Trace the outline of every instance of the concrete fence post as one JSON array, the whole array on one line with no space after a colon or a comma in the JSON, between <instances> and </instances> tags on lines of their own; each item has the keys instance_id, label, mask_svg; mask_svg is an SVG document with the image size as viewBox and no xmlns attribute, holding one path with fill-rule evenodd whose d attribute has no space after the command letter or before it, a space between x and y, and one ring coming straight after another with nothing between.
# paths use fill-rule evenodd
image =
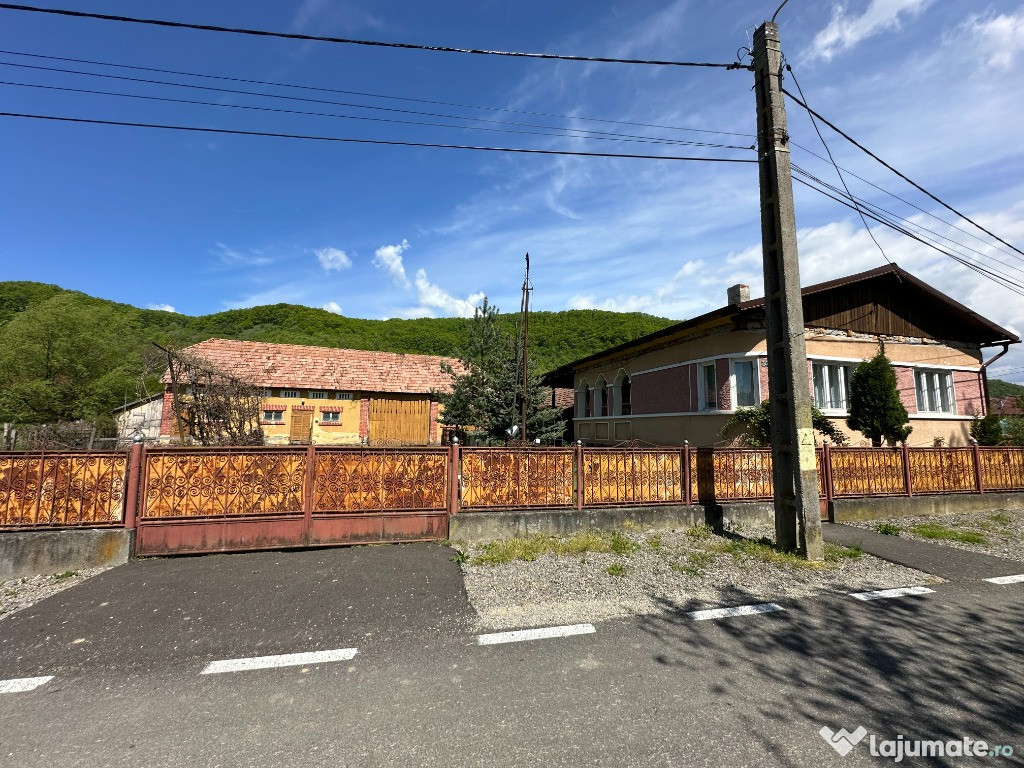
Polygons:
<instances>
[{"instance_id":1,"label":"concrete fence post","mask_svg":"<svg viewBox=\"0 0 1024 768\"><path fill-rule=\"evenodd\" d=\"M976 439L972 438L970 440L972 448L973 465L976 491L980 494L984 494L984 488L982 474L981 458L979 445Z\"/></svg>"},{"instance_id":2,"label":"concrete fence post","mask_svg":"<svg viewBox=\"0 0 1024 768\"><path fill-rule=\"evenodd\" d=\"M124 512L124 528L132 530L136 528L139 503L140 480L143 468L144 444L140 438L135 438L129 452L127 472L127 482Z\"/></svg>"},{"instance_id":3,"label":"concrete fence post","mask_svg":"<svg viewBox=\"0 0 1024 768\"><path fill-rule=\"evenodd\" d=\"M910 498L913 494L912 487L912 477L910 459L910 450L905 440L902 444L903 475L906 495Z\"/></svg>"}]
</instances>

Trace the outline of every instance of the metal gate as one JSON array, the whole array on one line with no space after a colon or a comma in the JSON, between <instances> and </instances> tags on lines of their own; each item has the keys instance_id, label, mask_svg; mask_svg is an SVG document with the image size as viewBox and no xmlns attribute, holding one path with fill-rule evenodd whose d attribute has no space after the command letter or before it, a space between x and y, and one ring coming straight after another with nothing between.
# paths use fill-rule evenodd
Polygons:
<instances>
[{"instance_id":1,"label":"metal gate","mask_svg":"<svg viewBox=\"0 0 1024 768\"><path fill-rule=\"evenodd\" d=\"M239 448L162 448L145 451L142 458L142 485L137 524L136 553L141 556L268 549L362 543L440 540L447 537L451 463L448 449L368 449L251 447Z\"/></svg>"}]
</instances>

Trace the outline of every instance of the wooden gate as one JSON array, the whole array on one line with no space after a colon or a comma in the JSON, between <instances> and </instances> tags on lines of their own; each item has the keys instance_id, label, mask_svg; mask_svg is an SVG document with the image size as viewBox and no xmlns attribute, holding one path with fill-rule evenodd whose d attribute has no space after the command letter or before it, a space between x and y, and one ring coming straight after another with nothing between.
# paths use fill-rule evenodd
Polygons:
<instances>
[{"instance_id":1,"label":"wooden gate","mask_svg":"<svg viewBox=\"0 0 1024 768\"><path fill-rule=\"evenodd\" d=\"M311 442L312 410L309 406L300 409L293 407L291 415L291 421L289 433L289 441L294 444L305 444Z\"/></svg>"},{"instance_id":2,"label":"wooden gate","mask_svg":"<svg viewBox=\"0 0 1024 768\"><path fill-rule=\"evenodd\" d=\"M368 429L368 440L371 445L427 445L429 440L430 401L423 396L407 395L390 395L385 398L375 398L371 400Z\"/></svg>"}]
</instances>

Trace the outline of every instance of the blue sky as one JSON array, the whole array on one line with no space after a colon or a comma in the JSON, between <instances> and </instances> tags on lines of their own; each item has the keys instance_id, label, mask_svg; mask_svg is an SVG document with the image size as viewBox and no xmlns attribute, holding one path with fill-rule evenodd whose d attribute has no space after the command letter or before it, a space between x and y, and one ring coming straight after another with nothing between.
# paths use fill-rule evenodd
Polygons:
<instances>
[{"instance_id":1,"label":"blue sky","mask_svg":"<svg viewBox=\"0 0 1024 768\"><path fill-rule=\"evenodd\" d=\"M758 193L755 165L511 155L436 149L350 145L0 118L0 162L4 179L0 217L0 279L37 280L144 307L165 307L193 315L285 300L368 318L468 315L484 293L504 310L518 309L524 252L531 252L536 309L594 308L641 311L682 319L723 305L727 285L745 281L761 295ZM4 81L274 108L493 128L483 131L193 105L0 85L5 111L236 129L411 141L617 152L752 157L748 151L501 132L543 129L457 119L468 117L549 126L746 146L754 141L751 72L524 60L257 38L0 11L0 46L3 50L319 87L488 108L481 109L224 82L0 54ZM849 0L843 4L791 0L779 15L783 48L812 106L927 188L1011 242L1024 249L1024 78L1024 3L917 0ZM248 2L50 0L39 5L203 23L415 43L604 56L729 62L779 3L745 0L425 3L355 0ZM807 284L879 266L885 261L854 212L796 185L802 279ZM917 243L878 227L874 231L888 258L1005 327L1024 333L1024 299ZM826 129L825 135L840 165L924 209L924 213L851 178L855 193L975 249L969 256L1021 280L1024 261L927 216L951 216ZM27 64L255 91L260 95L239 95L10 66ZM790 129L796 145L824 154L809 121L790 105ZM1024 352L1015 351L995 364L995 375L1024 382ZM271 93L446 115L439 117L266 97ZM830 166L795 146L794 163L833 183ZM670 129L585 121L584 117L657 125Z\"/></svg>"}]
</instances>

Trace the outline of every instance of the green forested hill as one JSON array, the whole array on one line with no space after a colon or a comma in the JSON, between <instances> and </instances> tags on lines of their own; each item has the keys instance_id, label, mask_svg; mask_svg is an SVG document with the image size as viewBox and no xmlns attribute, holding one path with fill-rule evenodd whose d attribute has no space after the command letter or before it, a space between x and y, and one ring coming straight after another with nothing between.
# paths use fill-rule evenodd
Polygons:
<instances>
[{"instance_id":1,"label":"green forested hill","mask_svg":"<svg viewBox=\"0 0 1024 768\"><path fill-rule=\"evenodd\" d=\"M463 343L468 320L458 318L369 320L339 316L321 309L282 304L227 311L198 317L132 307L47 284L28 282L0 282L0 421L32 423L75 418L104 419L112 408L136 397L140 377L151 376L160 365L149 342L181 347L213 337L410 353L455 355ZM640 313L618 313L594 310L530 313L531 356L542 371L660 329L673 321ZM502 320L512 326L519 316L503 315Z\"/></svg>"},{"instance_id":2,"label":"green forested hill","mask_svg":"<svg viewBox=\"0 0 1024 768\"><path fill-rule=\"evenodd\" d=\"M1015 397L1024 396L1024 385L1004 381L996 379L989 379L989 395L991 399L1007 397Z\"/></svg>"}]
</instances>

